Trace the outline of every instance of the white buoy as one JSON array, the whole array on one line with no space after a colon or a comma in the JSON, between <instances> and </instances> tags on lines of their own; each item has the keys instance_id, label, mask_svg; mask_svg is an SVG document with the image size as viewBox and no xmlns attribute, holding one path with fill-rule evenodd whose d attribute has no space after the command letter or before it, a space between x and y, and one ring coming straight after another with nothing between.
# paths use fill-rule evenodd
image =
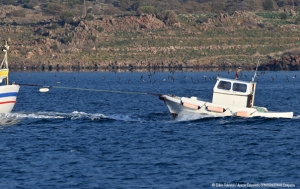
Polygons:
<instances>
[{"instance_id":1,"label":"white buoy","mask_svg":"<svg viewBox=\"0 0 300 189\"><path fill-rule=\"evenodd\" d=\"M49 92L49 88L47 88L43 87L45 88L41 88L40 87L39 92Z\"/></svg>"}]
</instances>

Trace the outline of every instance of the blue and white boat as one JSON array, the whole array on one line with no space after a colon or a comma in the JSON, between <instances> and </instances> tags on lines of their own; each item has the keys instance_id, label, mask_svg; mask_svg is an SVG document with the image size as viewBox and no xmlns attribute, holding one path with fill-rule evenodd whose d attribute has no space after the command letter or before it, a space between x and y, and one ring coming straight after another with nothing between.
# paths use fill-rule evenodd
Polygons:
<instances>
[{"instance_id":1,"label":"blue and white boat","mask_svg":"<svg viewBox=\"0 0 300 189\"><path fill-rule=\"evenodd\" d=\"M9 49L9 47L6 40L4 47L1 47L1 50L4 54L4 58L0 66L0 113L10 113L14 107L16 101L20 86L15 84L9 84L9 70L8 66L7 53Z\"/></svg>"},{"instance_id":2,"label":"blue and white boat","mask_svg":"<svg viewBox=\"0 0 300 189\"><path fill-rule=\"evenodd\" d=\"M213 90L213 95L212 102L203 101L193 96L189 98L187 97L181 97L174 95L169 94L159 95L160 100L164 101L173 117L176 118L180 114L184 112L190 112L198 114L208 115L213 116L228 116L251 117L256 117L279 118L293 118L293 112L282 112L268 111L267 108L254 105L254 100L256 88L256 83L253 81L256 75L256 71L255 74L251 81L243 81L236 79L223 78L219 77L218 78Z\"/></svg>"}]
</instances>

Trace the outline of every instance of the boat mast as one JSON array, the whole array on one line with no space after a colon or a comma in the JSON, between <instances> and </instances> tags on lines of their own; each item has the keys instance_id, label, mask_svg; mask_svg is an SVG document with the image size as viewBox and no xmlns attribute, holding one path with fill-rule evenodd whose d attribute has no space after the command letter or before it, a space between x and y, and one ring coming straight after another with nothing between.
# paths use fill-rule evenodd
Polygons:
<instances>
[{"instance_id":1,"label":"boat mast","mask_svg":"<svg viewBox=\"0 0 300 189\"><path fill-rule=\"evenodd\" d=\"M7 52L9 49L9 47L7 42L5 39L5 44L3 49L2 47L2 51L5 53L4 58L2 62L1 67L0 69L2 70L6 70L7 72L5 75L6 75L5 81L7 86L9 81L8 78L8 71L9 71L8 68ZM3 66L4 63L4 68Z\"/></svg>"},{"instance_id":2,"label":"boat mast","mask_svg":"<svg viewBox=\"0 0 300 189\"><path fill-rule=\"evenodd\" d=\"M253 76L251 81L254 82L255 79L257 75L257 71L259 64L260 59L259 61L258 59L258 61L254 75L255 76Z\"/></svg>"}]
</instances>

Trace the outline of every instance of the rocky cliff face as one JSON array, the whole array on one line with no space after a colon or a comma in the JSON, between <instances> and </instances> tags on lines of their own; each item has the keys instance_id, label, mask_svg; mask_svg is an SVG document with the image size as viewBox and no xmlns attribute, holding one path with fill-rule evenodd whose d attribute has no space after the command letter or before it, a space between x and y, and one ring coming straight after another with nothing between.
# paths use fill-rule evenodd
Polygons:
<instances>
[{"instance_id":1,"label":"rocky cliff face","mask_svg":"<svg viewBox=\"0 0 300 189\"><path fill-rule=\"evenodd\" d=\"M245 38L239 36L238 31L256 30L261 31L260 23L263 23L263 19L252 12L235 12L230 15L221 13L200 23L198 18L193 15L182 15L181 21L171 25L166 24L154 15L128 16L97 16L94 20L74 19L70 24L64 23L50 16L44 15L35 10L27 10L25 17L12 16L12 12L24 10L20 7L9 6L0 8L1 27L0 28L1 38L8 40L11 47L9 54L10 69L26 70L31 69L36 70L81 70L85 69L92 70L104 69L109 70L123 68L130 70L140 68L146 69L153 68L179 69L183 68L208 69L212 68L227 69L243 66L248 69L255 67L256 62L245 61L241 62L234 60L239 56L249 59L251 55L243 54L248 49L255 48L260 45L252 44L229 43ZM280 69L299 69L299 62L297 58L291 58L280 63ZM290 30L293 26L295 31L299 29L297 25L281 27L280 30ZM265 54L255 53L254 57L269 60ZM224 31L226 39L219 37L224 34L213 35L217 31ZM234 51L241 54L234 54L229 56L225 54L220 55L218 52L228 53ZM274 69L274 66L264 66L263 69Z\"/></svg>"},{"instance_id":2,"label":"rocky cliff face","mask_svg":"<svg viewBox=\"0 0 300 189\"><path fill-rule=\"evenodd\" d=\"M97 44L107 41L114 40L116 33L135 33L137 34L160 29L165 30L168 28L161 20L157 19L155 15L127 16L103 16L91 21L81 20L76 20L71 24L63 24L58 21L54 21L51 17L45 17L37 15L42 17L38 21L20 18L17 20L5 17L11 12L19 9L13 6L9 6L5 8L1 7L1 15L2 25L0 32L4 38L8 41L11 47L10 54L10 64L11 68L16 69L78 69L84 68L91 69L108 67L116 62L115 60L107 61L97 60L99 61L91 61L89 55L98 53L99 49L113 54L118 49L113 46L109 46L97 48ZM123 65L127 66L129 65L119 60ZM28 13L27 18L33 15ZM129 62L133 63L134 59Z\"/></svg>"}]
</instances>

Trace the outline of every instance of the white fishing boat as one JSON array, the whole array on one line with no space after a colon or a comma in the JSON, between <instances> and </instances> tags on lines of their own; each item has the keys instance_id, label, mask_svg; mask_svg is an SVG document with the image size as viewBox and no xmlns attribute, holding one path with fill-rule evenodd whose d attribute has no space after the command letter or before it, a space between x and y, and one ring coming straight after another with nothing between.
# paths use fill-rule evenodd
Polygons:
<instances>
[{"instance_id":1,"label":"white fishing boat","mask_svg":"<svg viewBox=\"0 0 300 189\"><path fill-rule=\"evenodd\" d=\"M200 100L196 97L181 97L174 95L167 94L163 95L159 95L159 99L164 101L174 118L176 118L180 114L186 112L198 113L199 114L215 116L228 116L251 117L256 117L279 118L293 118L293 112L280 112L268 111L267 107L254 106L255 93L256 87L256 82L253 81L256 75L256 71L254 76L250 82L246 81L242 81L237 79L232 79L217 77L215 85L213 89L213 93L212 102L208 102Z\"/></svg>"},{"instance_id":2,"label":"white fishing boat","mask_svg":"<svg viewBox=\"0 0 300 189\"><path fill-rule=\"evenodd\" d=\"M19 91L19 85L11 84L9 84L9 73L7 55L7 51L10 49L6 41L5 44L2 48L1 46L1 50L4 54L4 58L0 66L0 113L10 113L12 110L16 102L17 95Z\"/></svg>"}]
</instances>

